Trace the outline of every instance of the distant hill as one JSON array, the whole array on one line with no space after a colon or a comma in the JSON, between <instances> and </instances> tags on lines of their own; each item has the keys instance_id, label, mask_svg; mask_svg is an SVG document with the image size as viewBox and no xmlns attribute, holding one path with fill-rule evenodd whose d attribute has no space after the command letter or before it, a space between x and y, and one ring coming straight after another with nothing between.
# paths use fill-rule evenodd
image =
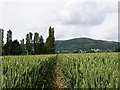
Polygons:
<instances>
[{"instance_id":1,"label":"distant hill","mask_svg":"<svg viewBox=\"0 0 120 90\"><path fill-rule=\"evenodd\" d=\"M65 50L73 52L73 51L78 50L79 52L80 49L85 51L93 49L108 50L113 50L117 48L118 48L118 42L111 41L97 40L92 39L88 38L73 38L75 39L65 40L57 40L55 43L56 47L56 51L61 51Z\"/></svg>"}]
</instances>

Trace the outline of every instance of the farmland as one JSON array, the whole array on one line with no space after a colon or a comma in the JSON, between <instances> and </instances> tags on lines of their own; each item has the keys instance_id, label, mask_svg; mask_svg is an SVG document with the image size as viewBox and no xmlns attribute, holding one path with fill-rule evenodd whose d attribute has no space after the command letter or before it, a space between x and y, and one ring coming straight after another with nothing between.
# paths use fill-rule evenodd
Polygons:
<instances>
[{"instance_id":1,"label":"farmland","mask_svg":"<svg viewBox=\"0 0 120 90\"><path fill-rule=\"evenodd\" d=\"M2 88L117 88L118 86L118 74L119 76L118 67L118 53L83 53L79 54L61 54L55 55L57 54L45 55L40 55L12 56L3 56L2 59Z\"/></svg>"}]
</instances>

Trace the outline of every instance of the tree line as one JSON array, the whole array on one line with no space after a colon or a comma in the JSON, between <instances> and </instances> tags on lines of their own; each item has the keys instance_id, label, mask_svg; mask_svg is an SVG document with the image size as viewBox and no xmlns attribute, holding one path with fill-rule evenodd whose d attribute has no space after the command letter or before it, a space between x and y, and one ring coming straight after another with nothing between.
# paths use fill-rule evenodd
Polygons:
<instances>
[{"instance_id":1,"label":"tree line","mask_svg":"<svg viewBox=\"0 0 120 90\"><path fill-rule=\"evenodd\" d=\"M11 30L7 31L7 39L5 45L4 42L4 30L2 29L0 29L0 33L1 35L0 40L0 44L2 48L2 50L0 50L0 51L2 54L3 55L32 55L47 54L54 54L55 52L55 42L54 31L54 27L53 29L50 25L49 30L49 35L46 40L46 42L44 42L44 39L42 35L38 35L40 34L36 32L34 34L31 32L30 32L26 34L26 38L21 40L20 39L20 44L16 38L16 40L12 40L12 32Z\"/></svg>"}]
</instances>

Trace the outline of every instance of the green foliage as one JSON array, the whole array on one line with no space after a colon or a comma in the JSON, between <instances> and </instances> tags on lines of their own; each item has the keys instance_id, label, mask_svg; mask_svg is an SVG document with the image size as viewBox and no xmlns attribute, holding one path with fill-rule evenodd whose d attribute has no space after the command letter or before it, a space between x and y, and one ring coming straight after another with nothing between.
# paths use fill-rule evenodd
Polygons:
<instances>
[{"instance_id":1,"label":"green foliage","mask_svg":"<svg viewBox=\"0 0 120 90\"><path fill-rule=\"evenodd\" d=\"M3 29L0 29L0 57L2 55L2 51L3 41Z\"/></svg>"},{"instance_id":2,"label":"green foliage","mask_svg":"<svg viewBox=\"0 0 120 90\"><path fill-rule=\"evenodd\" d=\"M2 51L4 56L5 55L11 55L11 51L12 41L7 42L5 45L4 44Z\"/></svg>"},{"instance_id":3,"label":"green foliage","mask_svg":"<svg viewBox=\"0 0 120 90\"><path fill-rule=\"evenodd\" d=\"M4 29L0 29L0 43L3 47L4 43L4 39L3 41L4 37Z\"/></svg>"},{"instance_id":4,"label":"green foliage","mask_svg":"<svg viewBox=\"0 0 120 90\"><path fill-rule=\"evenodd\" d=\"M7 41L5 45L3 47L3 55L11 55L11 51L12 41L12 31L10 30L8 31L7 32Z\"/></svg>"},{"instance_id":5,"label":"green foliage","mask_svg":"<svg viewBox=\"0 0 120 90\"><path fill-rule=\"evenodd\" d=\"M33 54L33 46L32 37L32 33L30 31L29 34L26 35L26 42L27 54Z\"/></svg>"},{"instance_id":6,"label":"green foliage","mask_svg":"<svg viewBox=\"0 0 120 90\"><path fill-rule=\"evenodd\" d=\"M11 55L21 55L22 51L22 49L18 41L16 40L15 39L12 43L11 48L11 53L10 51Z\"/></svg>"},{"instance_id":7,"label":"green foliage","mask_svg":"<svg viewBox=\"0 0 120 90\"><path fill-rule=\"evenodd\" d=\"M2 48L0 48L0 54L2 54L3 51L3 55L13 55L14 52L14 56L16 52L16 55L18 55L18 51L17 50L21 50L19 52L21 52L22 55L26 55L27 54L27 55L31 55L32 54L33 55L33 54L36 54L39 55L39 54L45 54L45 53L49 53L52 54L55 53L55 38L54 38L54 28L52 28L51 27L49 28L49 37L47 38L46 43L44 44L44 39L43 38L42 35L39 37L39 33L36 32L34 35L34 41L32 37L33 37L33 35L32 32L29 32L28 34L26 34L26 43L24 43L24 39L21 40L21 43L20 46L21 46L21 49L17 49L19 47L19 44L17 44L18 45L17 48L16 48L17 50L10 50L15 47L12 47L12 44L15 44L15 42L14 43L12 42L12 31L11 30L7 31L7 41L5 45L3 45L4 42L3 39L4 36L3 34L5 33L3 32L4 30L3 29L0 29L0 36L2 36L2 37L0 37L0 47L2 47L3 46L3 50L2 50ZM17 54L16 51L17 51ZM15 51L15 52L14 51ZM12 53L11 53L12 52Z\"/></svg>"},{"instance_id":8,"label":"green foliage","mask_svg":"<svg viewBox=\"0 0 120 90\"><path fill-rule=\"evenodd\" d=\"M10 55L11 54L11 45L12 45L12 31L11 30L7 31L7 41L6 44L2 47L2 53L3 55ZM4 33L3 33L4 34ZM4 36L4 35L3 35Z\"/></svg>"},{"instance_id":9,"label":"green foliage","mask_svg":"<svg viewBox=\"0 0 120 90\"><path fill-rule=\"evenodd\" d=\"M36 32L34 35L34 52L35 54L39 54L39 42L40 44L39 38L39 34Z\"/></svg>"},{"instance_id":10,"label":"green foliage","mask_svg":"<svg viewBox=\"0 0 120 90\"><path fill-rule=\"evenodd\" d=\"M45 49L44 40L42 36L41 35L39 39L40 41L39 46L39 50L40 54L45 54Z\"/></svg>"},{"instance_id":11,"label":"green foliage","mask_svg":"<svg viewBox=\"0 0 120 90\"><path fill-rule=\"evenodd\" d=\"M12 41L12 31L10 30L8 31L7 32L7 43L8 43Z\"/></svg>"},{"instance_id":12,"label":"green foliage","mask_svg":"<svg viewBox=\"0 0 120 90\"><path fill-rule=\"evenodd\" d=\"M20 46L21 44L21 53L22 55L26 55L27 53L26 47L25 46L24 39L22 39L21 42Z\"/></svg>"},{"instance_id":13,"label":"green foliage","mask_svg":"<svg viewBox=\"0 0 120 90\"><path fill-rule=\"evenodd\" d=\"M1 51L3 51L3 55L21 55L22 51L21 47L18 41L16 40L15 40L12 42L11 40L8 42L3 46L3 50Z\"/></svg>"},{"instance_id":14,"label":"green foliage","mask_svg":"<svg viewBox=\"0 0 120 90\"><path fill-rule=\"evenodd\" d=\"M54 28L51 28L50 26L49 31L49 35L47 39L46 40L45 46L46 48L46 53L50 54L55 53L55 43L54 32Z\"/></svg>"}]
</instances>

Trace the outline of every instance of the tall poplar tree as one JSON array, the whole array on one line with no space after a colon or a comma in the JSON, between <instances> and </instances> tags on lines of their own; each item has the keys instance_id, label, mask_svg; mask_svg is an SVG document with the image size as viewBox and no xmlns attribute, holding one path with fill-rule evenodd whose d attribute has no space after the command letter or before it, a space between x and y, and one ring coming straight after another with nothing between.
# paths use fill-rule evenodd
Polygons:
<instances>
[{"instance_id":1,"label":"tall poplar tree","mask_svg":"<svg viewBox=\"0 0 120 90\"><path fill-rule=\"evenodd\" d=\"M34 52L35 54L39 54L40 53L39 50L39 42L40 44L39 38L39 34L36 32L34 35Z\"/></svg>"},{"instance_id":2,"label":"tall poplar tree","mask_svg":"<svg viewBox=\"0 0 120 90\"><path fill-rule=\"evenodd\" d=\"M21 47L21 54L23 55L27 54L26 47L25 46L24 39L20 40L21 44L20 43Z\"/></svg>"},{"instance_id":3,"label":"tall poplar tree","mask_svg":"<svg viewBox=\"0 0 120 90\"><path fill-rule=\"evenodd\" d=\"M46 53L51 54L55 53L55 41L54 32L54 28L51 28L51 25L49 28L49 35L47 39L46 40L46 44L45 45L46 49Z\"/></svg>"},{"instance_id":4,"label":"tall poplar tree","mask_svg":"<svg viewBox=\"0 0 120 90\"><path fill-rule=\"evenodd\" d=\"M40 54L45 54L45 51L44 40L42 36L42 34L39 39L40 43L39 44L39 50Z\"/></svg>"},{"instance_id":5,"label":"tall poplar tree","mask_svg":"<svg viewBox=\"0 0 120 90\"><path fill-rule=\"evenodd\" d=\"M10 30L8 31L7 32L7 43L12 42L12 31Z\"/></svg>"},{"instance_id":6,"label":"tall poplar tree","mask_svg":"<svg viewBox=\"0 0 120 90\"><path fill-rule=\"evenodd\" d=\"M0 29L0 39L2 47L4 44L4 39L3 41L4 37L4 30L2 29Z\"/></svg>"},{"instance_id":7,"label":"tall poplar tree","mask_svg":"<svg viewBox=\"0 0 120 90\"><path fill-rule=\"evenodd\" d=\"M33 35L30 31L30 33L26 35L26 42L27 54L33 54L33 46L32 35Z\"/></svg>"},{"instance_id":8,"label":"tall poplar tree","mask_svg":"<svg viewBox=\"0 0 120 90\"><path fill-rule=\"evenodd\" d=\"M12 39L12 31L10 30L8 31L7 32L7 41L3 48L5 56L6 55L11 55L11 51Z\"/></svg>"},{"instance_id":9,"label":"tall poplar tree","mask_svg":"<svg viewBox=\"0 0 120 90\"><path fill-rule=\"evenodd\" d=\"M3 41L4 35L4 30L2 29L0 29L0 57L2 54L3 50L2 50L4 43L4 39Z\"/></svg>"}]
</instances>

